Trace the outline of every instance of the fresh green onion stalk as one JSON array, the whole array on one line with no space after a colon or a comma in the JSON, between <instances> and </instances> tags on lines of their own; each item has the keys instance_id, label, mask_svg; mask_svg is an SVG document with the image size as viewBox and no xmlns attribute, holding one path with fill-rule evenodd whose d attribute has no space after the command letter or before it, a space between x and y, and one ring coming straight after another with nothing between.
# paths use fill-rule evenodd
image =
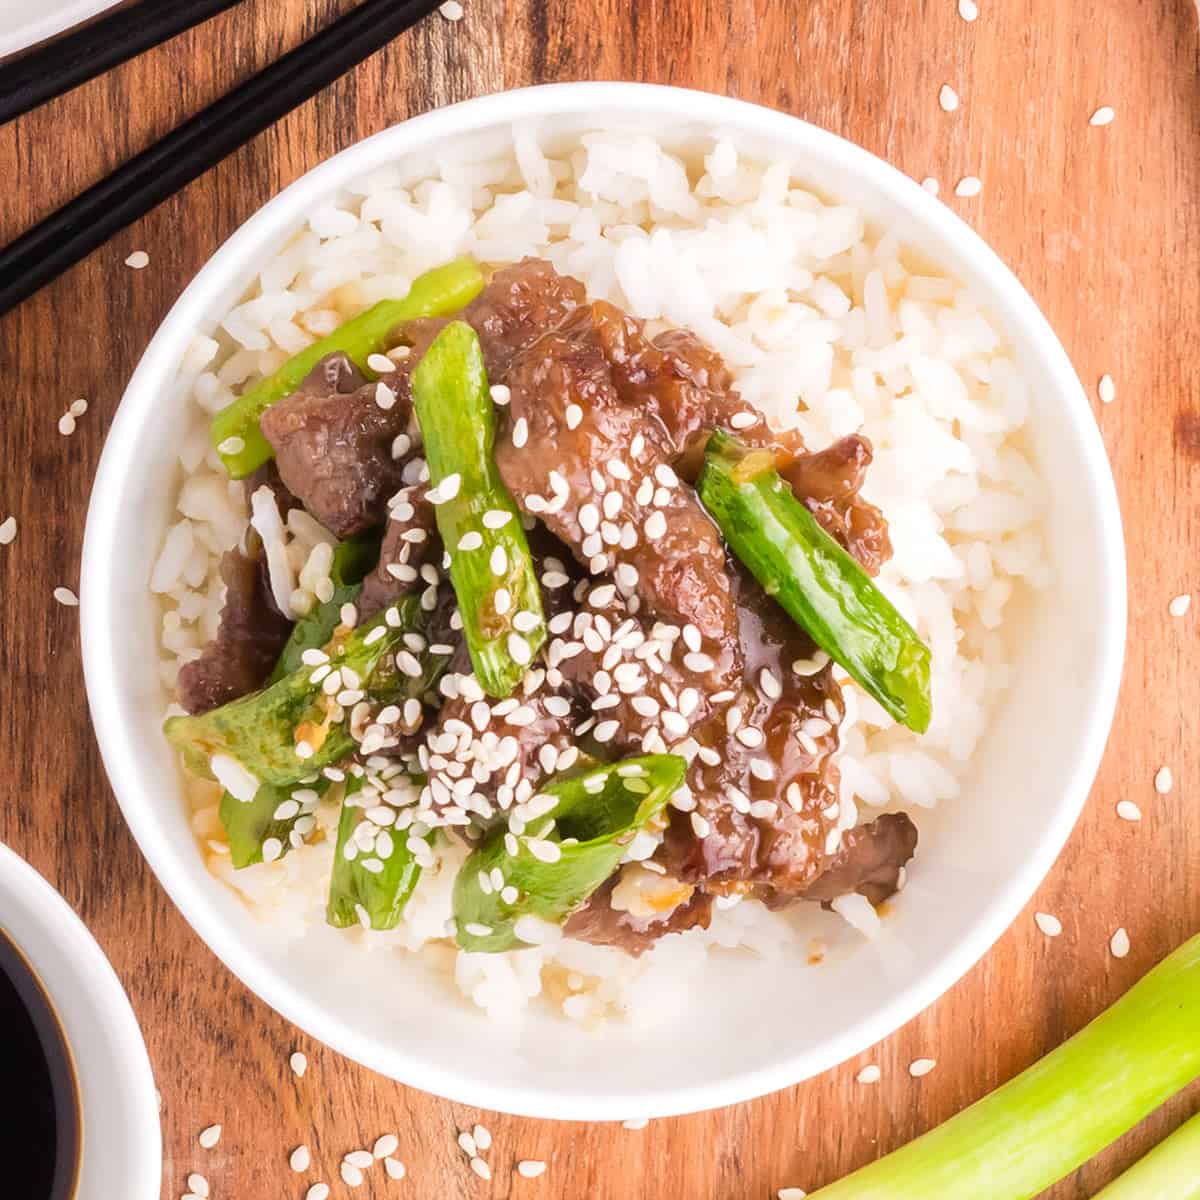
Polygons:
<instances>
[{"instance_id":1,"label":"fresh green onion stalk","mask_svg":"<svg viewBox=\"0 0 1200 1200\"><path fill-rule=\"evenodd\" d=\"M450 573L475 674L484 691L497 698L506 697L520 681L547 637L538 578L516 504L501 479L494 460L494 412L480 342L472 327L458 320L446 326L425 353L411 380L414 402L432 482L429 498L434 504L438 529L450 560Z\"/></svg>"},{"instance_id":2,"label":"fresh green onion stalk","mask_svg":"<svg viewBox=\"0 0 1200 1200\"><path fill-rule=\"evenodd\" d=\"M276 372L259 382L215 415L211 428L211 441L232 478L244 478L273 457L274 451L260 430L259 419L268 407L297 390L305 378L325 356L342 351L372 379L366 364L367 357L382 350L390 333L403 321L426 317L446 316L457 312L477 296L485 284L477 263L464 257L420 275L402 300L382 300L286 361Z\"/></svg>"},{"instance_id":3,"label":"fresh green onion stalk","mask_svg":"<svg viewBox=\"0 0 1200 1200\"><path fill-rule=\"evenodd\" d=\"M765 589L833 660L837 662L896 719L919 733L927 730L931 716L930 651L859 564L826 532L776 471L771 451L749 449L733 437L717 431L710 439L697 487L699 495L738 558Z\"/></svg>"},{"instance_id":4,"label":"fresh green onion stalk","mask_svg":"<svg viewBox=\"0 0 1200 1200\"><path fill-rule=\"evenodd\" d=\"M1000 1088L922 1137L813 1195L818 1200L1029 1200L1079 1166L1200 1075L1200 934L1167 957L1114 1004L1063 1045ZM1106 1200L1174 1200L1198 1194L1200 1129L1184 1127L1178 1143L1130 1172L1134 1179L1124 1190L1104 1193ZM1188 1158L1191 1163L1190 1191L1156 1190Z\"/></svg>"},{"instance_id":5,"label":"fresh green onion stalk","mask_svg":"<svg viewBox=\"0 0 1200 1200\"><path fill-rule=\"evenodd\" d=\"M675 755L654 755L628 759L553 778L523 809L538 808L538 816L529 815L525 833L519 836L504 828L497 829L469 856L455 880L453 904L459 947L475 952L500 952L530 944L520 936L522 919L559 926L616 870L633 836L658 817L683 780L687 764Z\"/></svg>"},{"instance_id":6,"label":"fresh green onion stalk","mask_svg":"<svg viewBox=\"0 0 1200 1200\"><path fill-rule=\"evenodd\" d=\"M1200 1200L1200 1114L1178 1128L1175 1132L1096 1196L1093 1200Z\"/></svg>"}]
</instances>

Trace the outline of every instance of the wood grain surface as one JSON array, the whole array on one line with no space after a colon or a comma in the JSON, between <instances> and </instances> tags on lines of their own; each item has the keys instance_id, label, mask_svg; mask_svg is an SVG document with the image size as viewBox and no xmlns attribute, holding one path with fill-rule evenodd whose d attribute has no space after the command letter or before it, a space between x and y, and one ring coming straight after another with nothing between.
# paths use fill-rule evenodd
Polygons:
<instances>
[{"instance_id":1,"label":"wood grain surface","mask_svg":"<svg viewBox=\"0 0 1200 1200\"><path fill-rule=\"evenodd\" d=\"M0 639L5 685L0 711L0 838L30 860L83 916L113 961L141 1020L163 1097L164 1197L179 1197L191 1170L208 1176L214 1200L300 1198L306 1183L288 1169L287 1152L304 1141L335 1196L766 1199L786 1184L811 1190L939 1122L1054 1047L1200 926L1199 603L1182 619L1167 615L1170 597L1200 588L1200 82L1193 0L979 0L980 19L967 24L952 0L468 0L461 23L435 15L0 321L0 517L17 516L17 541L0 549ZM717 91L778 107L855 140L917 178L938 177L944 197L1008 260L1050 318L1091 394L1105 371L1117 382L1116 402L1095 409L1121 492L1129 554L1130 626L1124 690L1102 770L1078 829L1032 905L977 967L932 1008L868 1054L799 1087L723 1111L655 1122L643 1130L536 1122L482 1114L396 1085L310 1042L243 988L186 926L138 854L104 777L85 707L75 612L51 599L56 585L76 586L86 499L106 431L132 368L171 302L222 241L269 197L331 153L412 113L509 86L579 78L655 80ZM349 6L349 0L247 0L240 7L0 131L0 241L6 240ZM1200 1105L1195 1090L1175 1100L1049 1195L1087 1197ZM341 1154L388 1130L398 1132L409 1179L390 1185L378 1171L355 1193L335 1179ZM476 1179L452 1139L479 1118L494 1132L493 1182ZM76 396L91 402L73 437L57 433L58 416ZM952 184L967 173L984 180L979 198L956 200ZM1034 926L1034 909L1056 914L1065 928L1051 941ZM513 1177L518 1158L549 1161L540 1181ZM1119 925L1129 929L1132 952L1115 960L1108 940ZM197 1131L215 1121L225 1126L215 1150L199 1149ZM943 82L959 90L963 106L949 115L936 102ZM1160 764L1174 769L1174 791L1157 796L1151 782ZM296 1047L309 1054L308 1076L293 1078L286 1057ZM878 1086L857 1085L855 1073L868 1060L883 1068ZM1115 816L1117 801L1133 799L1145 815L1136 825ZM912 1080L906 1064L921 1055L938 1060L931 1075ZM1111 127L1089 128L1088 116L1103 103L1117 110ZM122 265L135 248L152 256L143 272Z\"/></svg>"}]
</instances>

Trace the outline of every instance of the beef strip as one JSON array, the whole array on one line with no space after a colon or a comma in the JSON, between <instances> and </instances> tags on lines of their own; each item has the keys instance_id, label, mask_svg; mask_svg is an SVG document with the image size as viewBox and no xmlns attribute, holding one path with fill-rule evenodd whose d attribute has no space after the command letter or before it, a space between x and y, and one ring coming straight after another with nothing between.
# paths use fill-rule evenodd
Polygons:
<instances>
[{"instance_id":1,"label":"beef strip","mask_svg":"<svg viewBox=\"0 0 1200 1200\"><path fill-rule=\"evenodd\" d=\"M302 502L309 513L339 537L346 537L382 523L388 498L401 486L407 454L392 455L395 441L402 434L410 438L409 449L416 443L408 364L404 362L382 379L396 398L387 410L377 403L377 383L368 383L346 355L339 353L324 357L295 392L267 409L259 420L263 433L273 447L281 479Z\"/></svg>"},{"instance_id":2,"label":"beef strip","mask_svg":"<svg viewBox=\"0 0 1200 1200\"><path fill-rule=\"evenodd\" d=\"M863 895L874 905L881 904L899 889L902 870L915 854L919 834L912 820L905 813L885 813L870 823L844 831L840 847L817 880L804 891L803 898L827 904L838 897L853 892Z\"/></svg>"},{"instance_id":3,"label":"beef strip","mask_svg":"<svg viewBox=\"0 0 1200 1200\"><path fill-rule=\"evenodd\" d=\"M237 548L225 552L220 563L220 572L227 589L216 637L209 642L199 657L183 665L178 673L177 692L180 704L192 715L203 713L259 689L271 673L292 629L292 622L275 608L264 555L248 554Z\"/></svg>"},{"instance_id":4,"label":"beef strip","mask_svg":"<svg viewBox=\"0 0 1200 1200\"><path fill-rule=\"evenodd\" d=\"M423 577L422 569L427 563L438 568L442 552L442 543L437 531L434 510L426 497L427 489L421 484L400 489L388 502L388 518L377 566L365 579L358 600L359 616L364 619L383 609L400 597L414 590L423 590L437 582L436 576Z\"/></svg>"},{"instance_id":5,"label":"beef strip","mask_svg":"<svg viewBox=\"0 0 1200 1200\"><path fill-rule=\"evenodd\" d=\"M745 403L734 388L733 378L718 353L688 330L669 330L650 340L645 337L643 323L604 301L592 305L597 333L622 401L661 427L672 450L673 464L689 480L698 476L705 442L713 429L725 429L751 445L784 445L790 450L803 448L797 435L773 435L758 411Z\"/></svg>"},{"instance_id":6,"label":"beef strip","mask_svg":"<svg viewBox=\"0 0 1200 1200\"><path fill-rule=\"evenodd\" d=\"M658 859L670 874L711 891L750 894L765 900L798 895L811 885L826 866L831 832L836 826L837 774L830 758L838 746L836 721L842 714L840 690L828 666L807 676L796 673L791 663L812 656L813 644L744 572L737 574L741 645L746 658L743 689L728 709L699 727L693 736L703 749L689 767L688 784L695 802L695 812L674 811Z\"/></svg>"},{"instance_id":7,"label":"beef strip","mask_svg":"<svg viewBox=\"0 0 1200 1200\"><path fill-rule=\"evenodd\" d=\"M867 438L850 434L817 453L801 453L781 468L780 473L825 529L873 576L891 556L892 550L886 521L881 512L859 494L874 451Z\"/></svg>"},{"instance_id":8,"label":"beef strip","mask_svg":"<svg viewBox=\"0 0 1200 1200\"><path fill-rule=\"evenodd\" d=\"M589 897L585 904L568 918L563 929L565 936L594 944L617 946L636 957L649 949L665 934L684 932L693 928L706 928L710 925L713 897L709 894L696 889L684 900L658 918L636 918L631 913L611 907L612 896L620 875L615 873Z\"/></svg>"},{"instance_id":9,"label":"beef strip","mask_svg":"<svg viewBox=\"0 0 1200 1200\"><path fill-rule=\"evenodd\" d=\"M695 625L713 657L736 654L736 620L724 549L718 532L691 489L677 480L649 421L620 401L596 335L591 309L583 307L514 358L505 379L512 396L497 438L496 460L503 479L525 511L535 513L594 575L612 570L619 584L638 594L654 615L680 626Z\"/></svg>"}]
</instances>

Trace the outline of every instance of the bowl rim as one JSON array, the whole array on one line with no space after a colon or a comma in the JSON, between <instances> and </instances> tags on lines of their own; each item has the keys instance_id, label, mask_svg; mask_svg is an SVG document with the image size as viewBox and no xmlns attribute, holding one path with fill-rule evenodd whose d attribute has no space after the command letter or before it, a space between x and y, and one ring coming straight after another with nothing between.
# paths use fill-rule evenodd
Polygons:
<instances>
[{"instance_id":1,"label":"bowl rim","mask_svg":"<svg viewBox=\"0 0 1200 1200\"><path fill-rule=\"evenodd\" d=\"M100 1200L101 1196L118 1194L131 1200L158 1200L162 1174L162 1135L155 1080L144 1039L125 989L105 953L82 920L53 885L11 847L0 842L0 901L6 901L0 914L0 933L17 923L38 935L14 941L42 986L64 1036L72 1062L81 1118L80 1153L74 1200ZM91 1020L103 1028L104 1038L89 1037Z\"/></svg>"},{"instance_id":2,"label":"bowl rim","mask_svg":"<svg viewBox=\"0 0 1200 1200\"><path fill-rule=\"evenodd\" d=\"M302 1030L365 1066L450 1100L532 1117L591 1120L670 1116L752 1099L821 1073L880 1041L938 999L981 958L1026 906L1061 850L1086 802L1112 723L1123 664L1127 611L1124 544L1116 491L1105 449L1089 401L1064 350L1034 300L993 250L970 227L909 177L861 147L789 114L711 93L643 83L579 82L543 85L479 97L410 118L348 147L300 177L252 215L211 257L165 316L130 380L106 440L88 511L81 576L81 630L86 687L102 758L124 816L156 876L197 934L249 989ZM815 1046L782 1057L770 1066L702 1084L663 1088L648 1098L639 1094L567 1097L525 1085L499 1084L448 1063L423 1060L404 1050L382 1048L319 1006L257 959L180 870L154 813L159 800L140 784L137 745L104 700L120 676L105 633L115 619L105 573L121 520L117 500L124 475L135 468L129 435L150 411L156 382L169 379L178 353L237 269L338 187L422 145L500 124L576 112L601 120L629 115L652 116L655 120L726 127L803 147L852 175L865 176L896 209L936 217L944 241L970 262L1011 311L1016 312L1067 413L1093 497L1104 551L1103 578L1109 601L1098 684L1092 695L1086 727L1068 779L1029 858L985 906L971 933L926 974L902 987L872 1015Z\"/></svg>"}]
</instances>

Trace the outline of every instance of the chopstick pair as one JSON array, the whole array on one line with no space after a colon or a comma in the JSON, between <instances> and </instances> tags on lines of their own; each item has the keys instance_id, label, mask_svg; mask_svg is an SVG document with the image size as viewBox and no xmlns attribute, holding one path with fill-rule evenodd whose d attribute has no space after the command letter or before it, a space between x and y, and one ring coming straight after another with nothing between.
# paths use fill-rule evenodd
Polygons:
<instances>
[{"instance_id":1,"label":"chopstick pair","mask_svg":"<svg viewBox=\"0 0 1200 1200\"><path fill-rule=\"evenodd\" d=\"M185 122L0 250L0 315L10 310L124 228L340 77L438 7L439 0L368 0ZM226 7L236 0L225 0L224 4L209 4L209 8Z\"/></svg>"}]
</instances>

